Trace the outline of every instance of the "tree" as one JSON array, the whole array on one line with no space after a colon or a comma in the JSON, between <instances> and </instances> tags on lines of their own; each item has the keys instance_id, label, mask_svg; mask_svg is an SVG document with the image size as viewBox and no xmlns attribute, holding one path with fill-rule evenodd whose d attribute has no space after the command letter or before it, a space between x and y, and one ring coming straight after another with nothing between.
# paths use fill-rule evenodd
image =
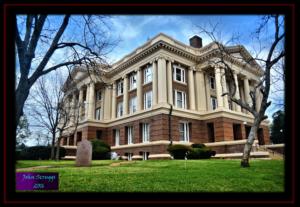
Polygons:
<instances>
[{"instance_id":1,"label":"tree","mask_svg":"<svg viewBox=\"0 0 300 207\"><path fill-rule=\"evenodd\" d=\"M66 98L62 89L64 85L62 73L56 71L54 75L48 77L47 80L43 77L40 78L37 83L37 87L34 88L30 94L30 103L28 107L31 116L35 118L36 125L42 129L46 129L51 135L51 159L55 159L55 143L60 141L60 139L56 139L59 134L63 132L67 126L71 119L74 120L78 120L78 113L71 113L72 110L78 110L83 103L78 103L71 106L65 110L61 108L61 103L65 102ZM72 90L71 86L67 87Z\"/></svg>"},{"instance_id":2,"label":"tree","mask_svg":"<svg viewBox=\"0 0 300 207\"><path fill-rule=\"evenodd\" d=\"M249 92L252 103L248 103L235 96L237 87L233 72L233 68L230 62L242 58L234 56L230 52L230 47L227 47L218 42L215 34L216 26L211 27L214 28L209 31L202 27L199 27L201 31L208 35L213 40L217 46L218 51L217 58L210 63L213 65L217 65L224 68L224 74L229 83L229 88L221 96L227 96L229 100L245 109L253 115L254 121L247 139L243 152L241 163L241 167L249 167L249 160L251 149L261 122L267 118L265 114L266 110L272 103L268 100L269 96L271 81L271 72L280 62L285 56L285 52L283 42L285 38L284 24L284 17L277 15L271 15L269 16L264 16L256 31L256 37L259 43L261 35L266 35L266 28L272 23L274 26L274 32L273 37L269 39L272 42L265 48L266 56L258 56L254 57L250 56L247 60L243 59L245 62L244 67L247 67L249 64L256 67L258 61L259 62L264 71L262 76L259 82L255 84L254 89ZM262 96L261 105L257 108L256 106L257 96ZM244 47L240 46L240 52L245 51ZM222 88L227 88L223 84L222 80L221 82Z\"/></svg>"},{"instance_id":3,"label":"tree","mask_svg":"<svg viewBox=\"0 0 300 207\"><path fill-rule=\"evenodd\" d=\"M19 145L23 145L24 143L28 138L31 134L31 133L29 129L29 124L27 118L27 117L28 116L24 115L20 118L19 123L17 127L16 136L16 143L17 147Z\"/></svg>"},{"instance_id":4,"label":"tree","mask_svg":"<svg viewBox=\"0 0 300 207\"><path fill-rule=\"evenodd\" d=\"M272 115L273 119L273 122L271 126L271 137L272 143L276 144L280 143L284 143L284 129L285 131L284 122L284 118L285 116L283 111L280 110L276 112Z\"/></svg>"},{"instance_id":5,"label":"tree","mask_svg":"<svg viewBox=\"0 0 300 207\"><path fill-rule=\"evenodd\" d=\"M97 71L97 64L105 62L103 57L112 49L117 42L108 38L108 33L109 27L104 16L86 15L79 16L63 15L65 16L33 15L29 14L25 16L21 15L17 16L15 24L15 42L17 54L17 58L19 67L18 81L15 92L16 94L16 122L18 122L23 113L24 104L28 97L31 88L39 78L57 69L79 65L84 65L87 69L91 69ZM55 55L58 57L55 61Z\"/></svg>"}]
</instances>

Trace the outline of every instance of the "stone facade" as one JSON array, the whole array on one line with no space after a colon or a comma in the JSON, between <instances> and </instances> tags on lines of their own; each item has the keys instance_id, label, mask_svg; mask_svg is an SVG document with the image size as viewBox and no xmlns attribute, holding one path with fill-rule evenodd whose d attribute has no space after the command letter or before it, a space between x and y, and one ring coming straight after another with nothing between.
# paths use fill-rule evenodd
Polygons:
<instances>
[{"instance_id":1,"label":"stone facade","mask_svg":"<svg viewBox=\"0 0 300 207\"><path fill-rule=\"evenodd\" d=\"M71 104L79 107L79 112L73 111L79 118L79 123L74 133L74 119L70 120L69 127L61 142L62 145L75 147L83 139L100 139L112 146L112 150L122 155L130 158L144 159L148 157L159 158L159 156L166 158L166 149L171 140L175 143L189 144L194 143L222 143L245 140L254 117L237 105L229 102L227 96L221 95L229 89L224 70L221 65L210 64L212 60L217 57L216 44L212 43L203 47L199 44L192 43L202 47L196 48L183 44L163 34L159 34L155 37L110 67L99 66L101 77L92 73L90 78L82 67L72 70L73 82L67 81L65 85L66 101L66 106ZM228 48L229 52L238 56L238 60L229 59L233 69L234 79L238 87L235 96L251 105L251 99L249 93L258 81L263 72L256 63L246 64L240 59L249 58L249 53L241 46ZM269 144L269 132L266 120L258 131L257 138L260 145ZM235 146L227 147L227 151L220 147L215 147L217 152L232 151L239 151L241 147ZM261 96L258 92L256 98L258 107L261 100ZM67 85L75 85L78 90L69 90Z\"/></svg>"}]
</instances>

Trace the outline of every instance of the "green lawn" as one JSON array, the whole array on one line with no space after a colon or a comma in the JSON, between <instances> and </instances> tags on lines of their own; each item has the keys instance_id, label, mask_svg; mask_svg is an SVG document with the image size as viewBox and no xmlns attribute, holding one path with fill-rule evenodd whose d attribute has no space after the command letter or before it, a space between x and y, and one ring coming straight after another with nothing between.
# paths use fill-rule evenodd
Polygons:
<instances>
[{"instance_id":1,"label":"green lawn","mask_svg":"<svg viewBox=\"0 0 300 207\"><path fill-rule=\"evenodd\" d=\"M187 160L186 165L184 160L160 160L134 161L117 166L110 166L112 163L121 161L114 161L107 160L103 161L93 161L92 167L74 167L75 161L18 161L17 166L17 171L52 172L59 172L59 191L62 192L284 192L284 161L280 160L250 160L251 168L241 168L239 164L241 160ZM26 167L31 167L34 166L51 166L50 168L42 169L19 169Z\"/></svg>"}]
</instances>

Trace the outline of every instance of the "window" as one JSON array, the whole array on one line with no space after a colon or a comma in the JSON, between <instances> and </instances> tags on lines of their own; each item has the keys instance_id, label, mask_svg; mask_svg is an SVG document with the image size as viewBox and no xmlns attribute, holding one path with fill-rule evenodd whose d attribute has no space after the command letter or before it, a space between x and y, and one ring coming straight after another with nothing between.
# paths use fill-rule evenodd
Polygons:
<instances>
[{"instance_id":1,"label":"window","mask_svg":"<svg viewBox=\"0 0 300 207\"><path fill-rule=\"evenodd\" d=\"M133 126L129 126L127 129L127 132L128 144L133 144Z\"/></svg>"},{"instance_id":2,"label":"window","mask_svg":"<svg viewBox=\"0 0 300 207\"><path fill-rule=\"evenodd\" d=\"M215 110L217 107L217 99L215 97L211 97L211 105L213 110Z\"/></svg>"},{"instance_id":3,"label":"window","mask_svg":"<svg viewBox=\"0 0 300 207\"><path fill-rule=\"evenodd\" d=\"M102 135L102 130L96 130L96 139L101 139Z\"/></svg>"},{"instance_id":4,"label":"window","mask_svg":"<svg viewBox=\"0 0 300 207\"><path fill-rule=\"evenodd\" d=\"M119 102L117 106L117 117L119 117L123 116L123 102Z\"/></svg>"},{"instance_id":5,"label":"window","mask_svg":"<svg viewBox=\"0 0 300 207\"><path fill-rule=\"evenodd\" d=\"M145 67L144 74L144 84L148 83L152 81L152 67L150 66L146 68Z\"/></svg>"},{"instance_id":6,"label":"window","mask_svg":"<svg viewBox=\"0 0 300 207\"><path fill-rule=\"evenodd\" d=\"M121 79L117 84L117 94L118 96L123 94L123 82Z\"/></svg>"},{"instance_id":7,"label":"window","mask_svg":"<svg viewBox=\"0 0 300 207\"><path fill-rule=\"evenodd\" d=\"M101 90L97 90L96 93L96 100L98 101L102 99L102 97Z\"/></svg>"},{"instance_id":8,"label":"window","mask_svg":"<svg viewBox=\"0 0 300 207\"><path fill-rule=\"evenodd\" d=\"M133 156L133 153L128 153L128 161L131 161Z\"/></svg>"},{"instance_id":9,"label":"window","mask_svg":"<svg viewBox=\"0 0 300 207\"><path fill-rule=\"evenodd\" d=\"M132 73L130 77L130 90L135 89L137 85L136 74L137 73Z\"/></svg>"},{"instance_id":10,"label":"window","mask_svg":"<svg viewBox=\"0 0 300 207\"><path fill-rule=\"evenodd\" d=\"M185 83L186 82L185 77L185 71L184 69L179 67L180 66L174 66L173 75L173 79L177 81Z\"/></svg>"},{"instance_id":11,"label":"window","mask_svg":"<svg viewBox=\"0 0 300 207\"><path fill-rule=\"evenodd\" d=\"M233 105L231 101L228 101L228 105L230 110L233 110Z\"/></svg>"},{"instance_id":12,"label":"window","mask_svg":"<svg viewBox=\"0 0 300 207\"><path fill-rule=\"evenodd\" d=\"M136 107L137 97L135 96L133 97L129 100L129 111L131 115L133 113L136 112Z\"/></svg>"},{"instance_id":13,"label":"window","mask_svg":"<svg viewBox=\"0 0 300 207\"><path fill-rule=\"evenodd\" d=\"M148 160L149 152L143 152L142 155L143 156L143 160Z\"/></svg>"},{"instance_id":14,"label":"window","mask_svg":"<svg viewBox=\"0 0 300 207\"><path fill-rule=\"evenodd\" d=\"M120 144L120 130L116 129L115 132L115 146L119 146Z\"/></svg>"},{"instance_id":15,"label":"window","mask_svg":"<svg viewBox=\"0 0 300 207\"><path fill-rule=\"evenodd\" d=\"M95 111L95 118L96 120L100 120L101 118L101 108L97 108Z\"/></svg>"},{"instance_id":16,"label":"window","mask_svg":"<svg viewBox=\"0 0 300 207\"><path fill-rule=\"evenodd\" d=\"M175 96L176 104L175 102L176 107L180 108L184 108L185 110L186 106L186 93L184 92L175 90Z\"/></svg>"},{"instance_id":17,"label":"window","mask_svg":"<svg viewBox=\"0 0 300 207\"><path fill-rule=\"evenodd\" d=\"M150 109L152 106L152 91L149 91L145 93L144 96L144 109Z\"/></svg>"},{"instance_id":18,"label":"window","mask_svg":"<svg viewBox=\"0 0 300 207\"><path fill-rule=\"evenodd\" d=\"M147 123L143 123L142 128L142 139L143 143L151 141L150 140L150 135L149 124Z\"/></svg>"},{"instance_id":19,"label":"window","mask_svg":"<svg viewBox=\"0 0 300 207\"><path fill-rule=\"evenodd\" d=\"M209 76L209 80L210 86L211 89L215 89L215 77L211 76Z\"/></svg>"},{"instance_id":20,"label":"window","mask_svg":"<svg viewBox=\"0 0 300 207\"><path fill-rule=\"evenodd\" d=\"M181 122L183 123L179 123L179 129L180 137L180 141L185 142L189 142L189 126L188 122Z\"/></svg>"}]
</instances>

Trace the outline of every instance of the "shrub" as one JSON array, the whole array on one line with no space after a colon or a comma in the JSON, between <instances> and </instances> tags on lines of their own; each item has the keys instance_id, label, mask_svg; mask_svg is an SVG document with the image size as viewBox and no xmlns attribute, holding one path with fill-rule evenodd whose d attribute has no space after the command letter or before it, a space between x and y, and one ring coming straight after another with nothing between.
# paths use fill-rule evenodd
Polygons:
<instances>
[{"instance_id":1,"label":"shrub","mask_svg":"<svg viewBox=\"0 0 300 207\"><path fill-rule=\"evenodd\" d=\"M192 144L191 147L194 148L200 148L207 147L203 144L202 144L194 143L196 144Z\"/></svg>"},{"instance_id":2,"label":"shrub","mask_svg":"<svg viewBox=\"0 0 300 207\"><path fill-rule=\"evenodd\" d=\"M167 150L168 150L169 154L172 155L174 159L185 159L186 153L190 152L193 149L189 146L183 145L170 145Z\"/></svg>"},{"instance_id":3,"label":"shrub","mask_svg":"<svg viewBox=\"0 0 300 207\"><path fill-rule=\"evenodd\" d=\"M19 160L46 160L50 159L51 155L51 147L49 146L34 146L32 147L28 147L24 148L21 152L17 154ZM61 147L60 148L60 159L65 156L66 152L65 148Z\"/></svg>"},{"instance_id":4,"label":"shrub","mask_svg":"<svg viewBox=\"0 0 300 207\"><path fill-rule=\"evenodd\" d=\"M92 139L94 140L91 140L92 148L92 159L95 160L99 160L110 159L110 150L111 152L110 146L101 140L96 139Z\"/></svg>"},{"instance_id":5,"label":"shrub","mask_svg":"<svg viewBox=\"0 0 300 207\"><path fill-rule=\"evenodd\" d=\"M201 147L203 148L193 148L189 153L187 156L188 159L207 159L211 157L213 153L212 153L213 151L206 147Z\"/></svg>"},{"instance_id":6,"label":"shrub","mask_svg":"<svg viewBox=\"0 0 300 207\"><path fill-rule=\"evenodd\" d=\"M211 150L211 149L207 147L203 144L192 144L191 147L192 145L192 150L188 153L187 158L190 159L209 159L210 157L215 155L216 153L216 152Z\"/></svg>"}]
</instances>

